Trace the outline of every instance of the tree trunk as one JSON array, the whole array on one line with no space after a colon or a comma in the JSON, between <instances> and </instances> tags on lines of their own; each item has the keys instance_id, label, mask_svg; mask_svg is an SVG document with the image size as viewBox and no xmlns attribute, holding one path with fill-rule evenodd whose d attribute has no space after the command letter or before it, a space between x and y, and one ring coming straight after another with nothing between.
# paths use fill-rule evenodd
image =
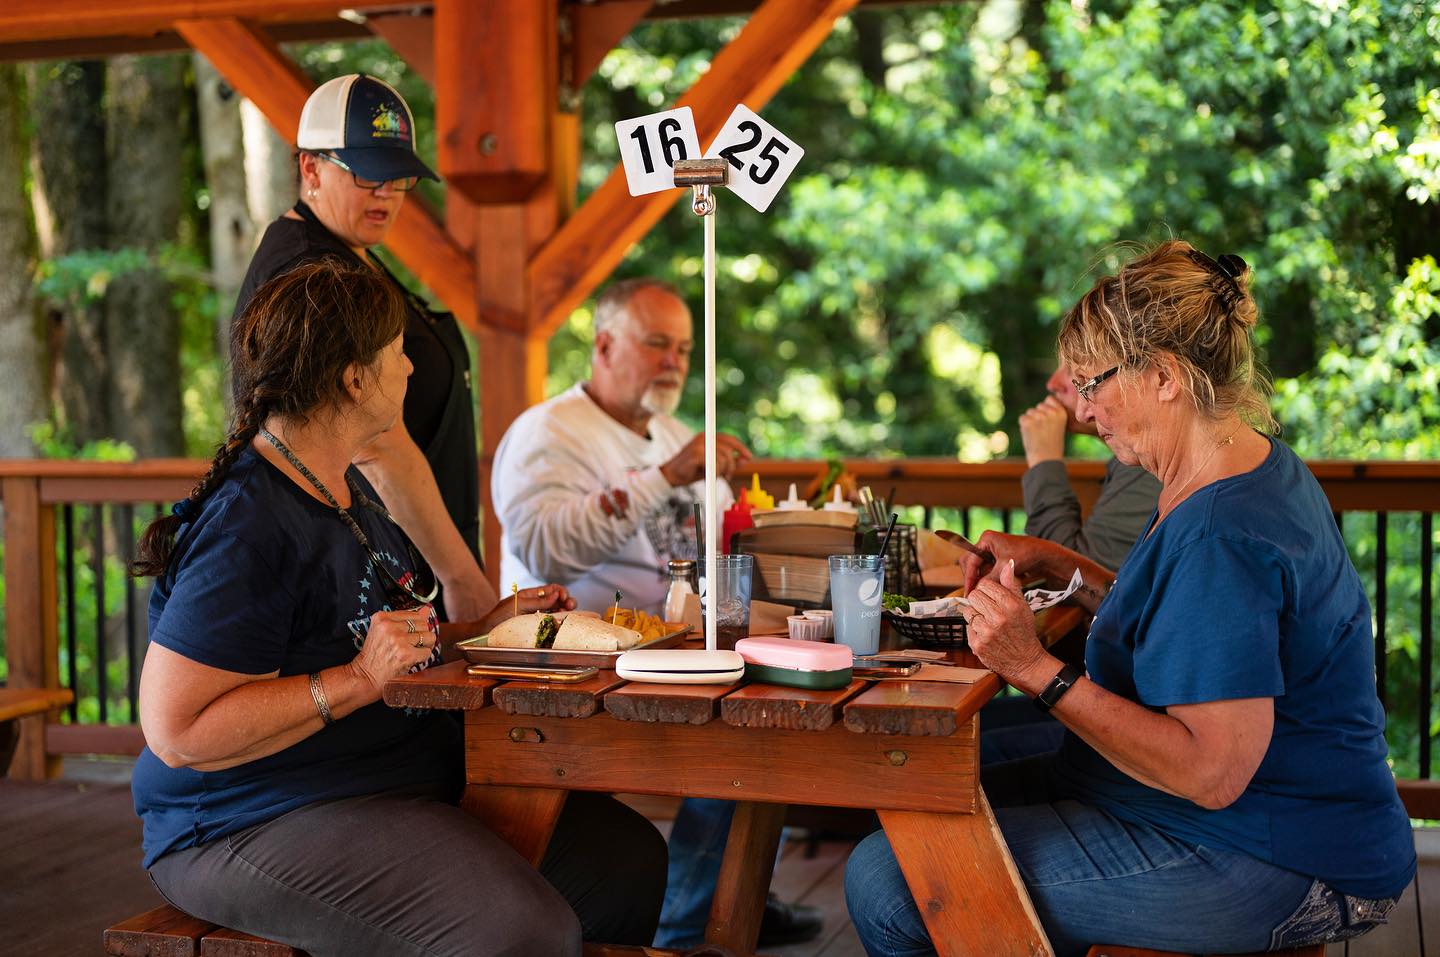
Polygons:
<instances>
[{"instance_id":1,"label":"tree trunk","mask_svg":"<svg viewBox=\"0 0 1440 957\"><path fill-rule=\"evenodd\" d=\"M32 196L42 256L51 259L86 250L100 250L106 246L106 164L104 114L103 110L104 64L98 61L64 61L30 66L33 183ZM44 303L44 317L53 345L51 351L52 380L59 419L78 444L109 436L109 363L102 302L87 302L78 296L70 301Z\"/></svg>"},{"instance_id":2,"label":"tree trunk","mask_svg":"<svg viewBox=\"0 0 1440 957\"><path fill-rule=\"evenodd\" d=\"M297 173L292 140L295 131L289 131L285 138L278 134L257 107L250 100L242 100L241 107L245 155L245 170L251 219L257 226L257 239L269 223L280 216L295 203L297 195Z\"/></svg>"},{"instance_id":3,"label":"tree trunk","mask_svg":"<svg viewBox=\"0 0 1440 957\"><path fill-rule=\"evenodd\" d=\"M37 323L31 295L31 271L34 249L30 212L22 188L0 189L0 457L30 457L34 450L26 429L44 417L44 408ZM18 67L0 64L0 182L24 184L25 156L22 128L25 83Z\"/></svg>"},{"instance_id":4,"label":"tree trunk","mask_svg":"<svg viewBox=\"0 0 1440 957\"><path fill-rule=\"evenodd\" d=\"M221 360L221 394L228 403L230 395L229 376L229 320L257 239L256 228L248 206L240 96L200 53L194 53L193 59L204 171L209 194L210 258L213 283L217 296L217 354Z\"/></svg>"},{"instance_id":5,"label":"tree trunk","mask_svg":"<svg viewBox=\"0 0 1440 957\"><path fill-rule=\"evenodd\" d=\"M184 56L118 56L107 62L107 120L110 194L108 206L113 248L135 247L156 255L164 244L178 242L183 175L182 160L188 133ZM110 285L106 313L111 346L113 435L133 446L140 457L177 456L184 452L180 387L179 320L171 301L171 284L159 270L144 270L117 277Z\"/></svg>"}]
</instances>

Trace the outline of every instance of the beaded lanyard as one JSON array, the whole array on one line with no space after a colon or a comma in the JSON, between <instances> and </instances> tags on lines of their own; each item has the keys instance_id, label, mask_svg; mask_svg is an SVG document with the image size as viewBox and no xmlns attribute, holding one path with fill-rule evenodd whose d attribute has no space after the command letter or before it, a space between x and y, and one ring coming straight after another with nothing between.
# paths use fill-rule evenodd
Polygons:
<instances>
[{"instance_id":1,"label":"beaded lanyard","mask_svg":"<svg viewBox=\"0 0 1440 957\"><path fill-rule=\"evenodd\" d=\"M328 489L288 448L285 444L266 428L260 427L259 434L268 442L291 464L300 472L337 512L361 545L369 551L373 551L371 544L359 525L346 509L340 505ZM371 501L360 490L347 473L344 478L356 504L374 509L393 521L388 512L383 507Z\"/></svg>"}]
</instances>

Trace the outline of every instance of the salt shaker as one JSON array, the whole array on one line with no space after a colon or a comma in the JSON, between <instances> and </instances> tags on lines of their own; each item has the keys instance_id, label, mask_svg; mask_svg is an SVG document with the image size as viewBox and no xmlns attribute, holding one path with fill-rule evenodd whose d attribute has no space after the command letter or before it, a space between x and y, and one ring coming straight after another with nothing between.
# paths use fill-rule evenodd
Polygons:
<instances>
[{"instance_id":1,"label":"salt shaker","mask_svg":"<svg viewBox=\"0 0 1440 957\"><path fill-rule=\"evenodd\" d=\"M696 580L697 570L695 561L686 559L673 559L668 562L669 580L664 606L664 620L668 622L678 622L683 620L686 596L696 592Z\"/></svg>"}]
</instances>

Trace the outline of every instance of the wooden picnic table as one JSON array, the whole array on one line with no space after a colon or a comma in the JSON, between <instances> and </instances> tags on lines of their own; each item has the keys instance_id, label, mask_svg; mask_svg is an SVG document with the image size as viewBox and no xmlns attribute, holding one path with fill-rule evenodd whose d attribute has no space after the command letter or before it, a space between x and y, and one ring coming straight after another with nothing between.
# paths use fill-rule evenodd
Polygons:
<instances>
[{"instance_id":1,"label":"wooden picnic table","mask_svg":"<svg viewBox=\"0 0 1440 957\"><path fill-rule=\"evenodd\" d=\"M768 685L676 685L627 682L610 670L573 685L472 678L461 660L393 680L384 687L387 705L464 710L466 788L461 806L481 819L538 867L568 791L575 790L732 799L737 803L705 939L740 954L753 954L787 805L793 804L876 810L940 954L1046 955L1053 954L981 789L978 774L978 711L1003 685L988 671L971 684L857 679L841 690L811 691ZM1081 625L1080 609L1060 606L1037 615L1043 638L1054 641ZM979 666L969 651L951 651L946 658L964 666Z\"/></svg>"}]
</instances>

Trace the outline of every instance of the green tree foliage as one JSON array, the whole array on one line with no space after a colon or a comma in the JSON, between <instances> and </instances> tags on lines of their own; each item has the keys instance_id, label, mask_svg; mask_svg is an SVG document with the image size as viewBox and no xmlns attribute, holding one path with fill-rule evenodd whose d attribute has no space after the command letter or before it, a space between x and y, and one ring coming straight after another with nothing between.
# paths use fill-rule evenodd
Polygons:
<instances>
[{"instance_id":1,"label":"green tree foliage","mask_svg":"<svg viewBox=\"0 0 1440 957\"><path fill-rule=\"evenodd\" d=\"M1055 323L1099 270L1118 265L1120 241L1179 235L1215 252L1236 251L1255 264L1267 358L1278 376L1306 375L1333 349L1353 355L1357 319L1382 309L1411 260L1440 241L1416 222L1435 222L1437 99L1437 6L1434 2L1096 3L1088 9L1053 0L1008 23L995 4L857 13L845 22L763 113L805 146L808 154L779 202L763 217L732 199L720 210L721 415L765 454L954 454L981 459L1008 446L985 438L1037 399L1051 364ZM696 78L739 21L643 25L608 59L587 92L587 187L599 183L617 157L611 121L666 107ZM679 277L698 292L699 228L681 206L632 252L622 271ZM583 374L588 318L582 313L552 349L557 387ZM1337 455L1340 448L1318 440L1307 452Z\"/></svg>"}]
</instances>

